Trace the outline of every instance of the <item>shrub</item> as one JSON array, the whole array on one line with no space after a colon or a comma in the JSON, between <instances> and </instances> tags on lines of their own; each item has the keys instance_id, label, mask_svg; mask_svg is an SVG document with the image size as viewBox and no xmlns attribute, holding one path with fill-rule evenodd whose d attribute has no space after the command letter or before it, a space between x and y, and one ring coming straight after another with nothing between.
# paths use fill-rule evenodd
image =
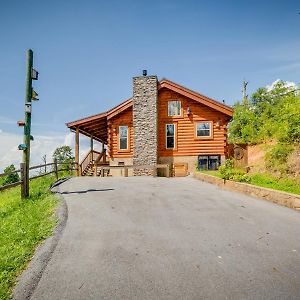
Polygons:
<instances>
[{"instance_id":1,"label":"shrub","mask_svg":"<svg viewBox=\"0 0 300 300\"><path fill-rule=\"evenodd\" d=\"M1 184L1 185L5 185L17 182L20 180L18 173L14 173L9 175L8 175L2 179ZM11 165L7 167L4 169L4 173L6 173L8 174L16 170L15 166L12 163Z\"/></svg>"},{"instance_id":2,"label":"shrub","mask_svg":"<svg viewBox=\"0 0 300 300\"><path fill-rule=\"evenodd\" d=\"M266 162L266 166L268 170L273 172L278 173L281 175L287 173L288 169L288 165L287 163L289 155L291 154L294 148L292 145L278 143L268 152L266 154L265 158Z\"/></svg>"},{"instance_id":3,"label":"shrub","mask_svg":"<svg viewBox=\"0 0 300 300\"><path fill-rule=\"evenodd\" d=\"M223 165L219 167L219 171L221 175L221 179L222 178L226 180L232 180L240 182L250 182L250 178L243 170L234 168L234 161L231 159L226 159L224 165Z\"/></svg>"}]
</instances>

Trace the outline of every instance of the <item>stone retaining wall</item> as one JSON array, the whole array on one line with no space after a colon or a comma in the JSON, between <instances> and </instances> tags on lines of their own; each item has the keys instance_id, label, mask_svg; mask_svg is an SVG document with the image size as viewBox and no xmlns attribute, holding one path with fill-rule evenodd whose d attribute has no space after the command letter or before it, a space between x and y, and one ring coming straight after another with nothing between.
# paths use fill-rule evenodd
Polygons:
<instances>
[{"instance_id":1,"label":"stone retaining wall","mask_svg":"<svg viewBox=\"0 0 300 300\"><path fill-rule=\"evenodd\" d=\"M194 178L210 183L217 185L225 189L233 191L242 193L256 197L278 204L284 206L300 211L300 196L294 194L256 186L244 183L237 182L229 180L224 180L214 176L198 172L194 172Z\"/></svg>"}]
</instances>

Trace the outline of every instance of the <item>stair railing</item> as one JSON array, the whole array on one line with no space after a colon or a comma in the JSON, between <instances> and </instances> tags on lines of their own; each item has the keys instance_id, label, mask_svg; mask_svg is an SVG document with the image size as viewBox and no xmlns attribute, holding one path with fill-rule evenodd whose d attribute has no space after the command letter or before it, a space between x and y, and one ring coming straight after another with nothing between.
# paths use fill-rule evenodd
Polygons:
<instances>
[{"instance_id":1,"label":"stair railing","mask_svg":"<svg viewBox=\"0 0 300 300\"><path fill-rule=\"evenodd\" d=\"M106 164L106 149L103 149L103 150L94 162L95 169L94 170L94 176L97 176L98 171L97 169L98 165L102 165L101 164L100 162L102 158L104 164L105 162Z\"/></svg>"},{"instance_id":2,"label":"stair railing","mask_svg":"<svg viewBox=\"0 0 300 300\"><path fill-rule=\"evenodd\" d=\"M80 175L83 175L86 170L89 166L91 162L95 163L93 162L97 160L101 154L100 152L94 150L90 150L86 155L79 165L80 169Z\"/></svg>"}]
</instances>

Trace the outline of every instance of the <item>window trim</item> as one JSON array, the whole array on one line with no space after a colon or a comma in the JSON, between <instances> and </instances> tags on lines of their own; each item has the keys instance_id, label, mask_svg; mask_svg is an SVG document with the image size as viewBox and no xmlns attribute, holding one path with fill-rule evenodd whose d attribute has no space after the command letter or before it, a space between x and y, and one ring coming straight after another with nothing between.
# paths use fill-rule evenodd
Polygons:
<instances>
[{"instance_id":1,"label":"window trim","mask_svg":"<svg viewBox=\"0 0 300 300\"><path fill-rule=\"evenodd\" d=\"M182 101L179 99L169 99L167 102L167 117L170 118L176 118L183 117L183 113L182 110L183 112ZM176 101L180 103L180 113L179 115L175 115L173 116L169 115L169 103L172 102L173 102Z\"/></svg>"},{"instance_id":2,"label":"window trim","mask_svg":"<svg viewBox=\"0 0 300 300\"><path fill-rule=\"evenodd\" d=\"M172 151L177 150L177 124L175 123L166 123L165 126L165 148L166 150L170 150ZM173 125L174 127L174 147L172 148L168 148L167 145L167 125Z\"/></svg>"},{"instance_id":3,"label":"window trim","mask_svg":"<svg viewBox=\"0 0 300 300\"><path fill-rule=\"evenodd\" d=\"M118 151L121 152L130 152L130 141L129 126L124 124L122 125L118 125L118 136L117 134L118 142ZM121 149L120 146L120 127L127 127L127 148L125 149Z\"/></svg>"},{"instance_id":4,"label":"window trim","mask_svg":"<svg viewBox=\"0 0 300 300\"><path fill-rule=\"evenodd\" d=\"M200 140L207 139L213 139L213 121L209 121L205 120L203 121L196 121L194 127L194 135L195 139L202 139ZM198 124L202 124L200 123L210 123L210 135L208 136L198 136L197 133L197 128Z\"/></svg>"}]
</instances>

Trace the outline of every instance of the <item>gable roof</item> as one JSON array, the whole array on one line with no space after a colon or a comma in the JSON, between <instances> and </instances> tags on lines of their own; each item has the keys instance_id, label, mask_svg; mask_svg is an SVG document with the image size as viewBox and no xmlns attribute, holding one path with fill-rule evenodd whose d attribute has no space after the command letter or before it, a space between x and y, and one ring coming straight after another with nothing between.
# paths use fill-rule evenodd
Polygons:
<instances>
[{"instance_id":1,"label":"gable roof","mask_svg":"<svg viewBox=\"0 0 300 300\"><path fill-rule=\"evenodd\" d=\"M158 89L165 88L169 89L181 95L196 101L223 113L231 117L233 114L233 108L218 101L199 93L184 87L176 83L166 79L161 79L163 80L159 81L159 85Z\"/></svg>"},{"instance_id":2,"label":"gable roof","mask_svg":"<svg viewBox=\"0 0 300 300\"><path fill-rule=\"evenodd\" d=\"M94 115L74 121L66 123L67 127L74 131L79 126L79 131L85 135L92 136L97 140L102 142L107 140L107 121L120 113L128 108L132 107L133 103L132 98L127 100L107 111L99 114ZM158 90L165 88L173 91L183 96L191 99L216 110L221 112L230 117L232 117L233 113L233 108L220 102L199 93L191 90L171 81L166 79L163 79L158 82Z\"/></svg>"},{"instance_id":3,"label":"gable roof","mask_svg":"<svg viewBox=\"0 0 300 300\"><path fill-rule=\"evenodd\" d=\"M181 95L196 101L204 105L208 106L229 116L232 117L233 113L233 108L218 101L199 93L184 87L176 83L166 79L163 79L158 82L158 90L163 89L161 88L166 88L175 92ZM108 112L108 119L112 118L119 113L125 110L129 107L133 105L132 98L131 98L117 106L112 110ZM126 103L128 105L123 105ZM114 112L117 111L117 113Z\"/></svg>"}]
</instances>

